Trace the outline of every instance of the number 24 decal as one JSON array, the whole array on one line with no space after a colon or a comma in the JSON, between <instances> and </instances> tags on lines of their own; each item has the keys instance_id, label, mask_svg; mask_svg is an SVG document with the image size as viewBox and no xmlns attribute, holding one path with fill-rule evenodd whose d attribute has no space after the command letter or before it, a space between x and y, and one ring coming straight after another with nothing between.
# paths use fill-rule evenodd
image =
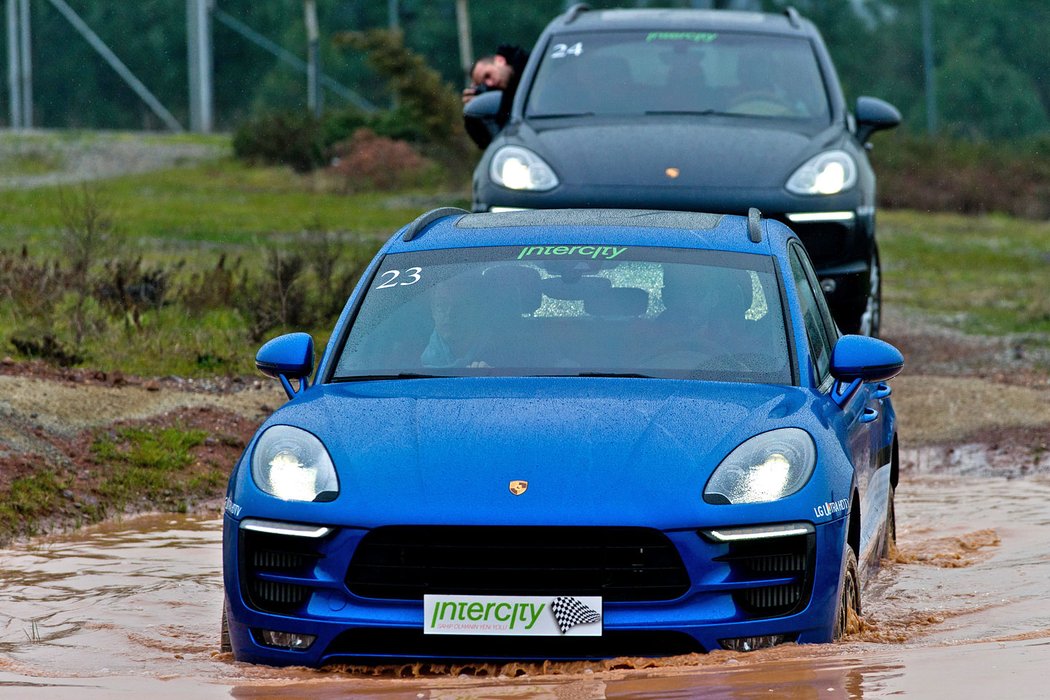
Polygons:
<instances>
[{"instance_id":1,"label":"number 24 decal","mask_svg":"<svg viewBox=\"0 0 1050 700\"><path fill-rule=\"evenodd\" d=\"M555 44L551 53L550 58L557 59L566 57L567 55L580 56L583 50L582 46L582 42L578 42L570 46L566 44Z\"/></svg>"},{"instance_id":2,"label":"number 24 decal","mask_svg":"<svg viewBox=\"0 0 1050 700\"><path fill-rule=\"evenodd\" d=\"M407 286L420 282L422 269L421 267L412 267L404 270L405 275L409 278L409 281L396 282L403 272L399 270L389 270L381 274L381 278L384 278L382 284L377 285L376 289L383 289L398 286Z\"/></svg>"}]
</instances>

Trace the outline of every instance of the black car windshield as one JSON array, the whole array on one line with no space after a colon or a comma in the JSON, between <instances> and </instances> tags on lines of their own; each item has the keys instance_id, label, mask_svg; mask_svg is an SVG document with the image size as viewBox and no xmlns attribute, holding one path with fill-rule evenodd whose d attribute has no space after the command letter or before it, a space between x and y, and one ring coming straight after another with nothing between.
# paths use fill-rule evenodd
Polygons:
<instances>
[{"instance_id":1,"label":"black car windshield","mask_svg":"<svg viewBox=\"0 0 1050 700\"><path fill-rule=\"evenodd\" d=\"M370 283L336 363L332 380L391 379L444 376L629 376L788 384L793 380L778 283L771 258L763 255L600 244L586 245L533 245L439 250L388 254Z\"/></svg>"},{"instance_id":2,"label":"black car windshield","mask_svg":"<svg viewBox=\"0 0 1050 700\"><path fill-rule=\"evenodd\" d=\"M642 31L570 33L554 35L546 48L524 109L528 119L569 115L710 114L757 118L781 118L824 124L831 123L827 94L814 50L806 39L755 34L694 31Z\"/></svg>"}]
</instances>

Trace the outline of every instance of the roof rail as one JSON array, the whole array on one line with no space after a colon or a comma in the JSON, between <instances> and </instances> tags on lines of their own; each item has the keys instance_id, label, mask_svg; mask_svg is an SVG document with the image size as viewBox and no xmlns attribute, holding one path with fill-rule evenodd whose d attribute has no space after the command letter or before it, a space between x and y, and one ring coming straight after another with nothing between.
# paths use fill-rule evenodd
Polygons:
<instances>
[{"instance_id":1,"label":"roof rail","mask_svg":"<svg viewBox=\"0 0 1050 700\"><path fill-rule=\"evenodd\" d=\"M756 244L762 241L761 218L761 213L759 209L752 207L748 211L748 227L749 239Z\"/></svg>"},{"instance_id":2,"label":"roof rail","mask_svg":"<svg viewBox=\"0 0 1050 700\"><path fill-rule=\"evenodd\" d=\"M784 9L784 14L788 19L790 24L795 28L801 28L801 17L795 6L789 6Z\"/></svg>"},{"instance_id":3,"label":"roof rail","mask_svg":"<svg viewBox=\"0 0 1050 700\"><path fill-rule=\"evenodd\" d=\"M469 214L470 212L461 208L455 207L441 207L429 211L419 216L408 225L401 239L406 242L410 241L417 237L428 225L441 218L448 216L459 214Z\"/></svg>"},{"instance_id":4,"label":"roof rail","mask_svg":"<svg viewBox=\"0 0 1050 700\"><path fill-rule=\"evenodd\" d=\"M582 13L592 9L588 3L577 3L568 9L565 14L565 24L567 25L572 23Z\"/></svg>"}]
</instances>

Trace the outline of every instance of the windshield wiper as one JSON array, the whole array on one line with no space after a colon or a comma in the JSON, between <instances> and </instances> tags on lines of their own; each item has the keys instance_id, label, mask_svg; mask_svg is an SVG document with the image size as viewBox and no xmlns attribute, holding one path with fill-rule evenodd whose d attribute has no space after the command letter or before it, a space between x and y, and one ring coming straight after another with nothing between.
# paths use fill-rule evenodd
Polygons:
<instances>
[{"instance_id":1,"label":"windshield wiper","mask_svg":"<svg viewBox=\"0 0 1050 700\"><path fill-rule=\"evenodd\" d=\"M721 111L713 109L707 109L703 110L649 110L645 111L645 115L679 115L702 116L716 115L719 116L738 116L736 113Z\"/></svg>"},{"instance_id":2,"label":"windshield wiper","mask_svg":"<svg viewBox=\"0 0 1050 700\"><path fill-rule=\"evenodd\" d=\"M405 372L407 373L363 375L354 375L335 377L332 381L343 382L382 380L417 379L438 378L447 378L451 375L439 375Z\"/></svg>"},{"instance_id":3,"label":"windshield wiper","mask_svg":"<svg viewBox=\"0 0 1050 700\"><path fill-rule=\"evenodd\" d=\"M526 118L531 119L544 119L567 118L579 117L594 116L594 112L574 112L570 113L552 113L528 114Z\"/></svg>"},{"instance_id":4,"label":"windshield wiper","mask_svg":"<svg viewBox=\"0 0 1050 700\"><path fill-rule=\"evenodd\" d=\"M652 375L638 373L616 372L584 372L574 375L570 375L568 376L587 377L598 377L621 378L657 378Z\"/></svg>"}]
</instances>

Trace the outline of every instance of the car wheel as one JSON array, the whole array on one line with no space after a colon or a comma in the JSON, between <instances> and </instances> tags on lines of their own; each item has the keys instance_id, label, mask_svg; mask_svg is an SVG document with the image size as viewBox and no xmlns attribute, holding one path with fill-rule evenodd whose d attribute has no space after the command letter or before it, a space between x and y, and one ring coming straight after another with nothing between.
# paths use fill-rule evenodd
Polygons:
<instances>
[{"instance_id":1,"label":"car wheel","mask_svg":"<svg viewBox=\"0 0 1050 700\"><path fill-rule=\"evenodd\" d=\"M232 646L230 637L228 621L226 609L224 604L221 618L220 635L220 652L225 653L232 653Z\"/></svg>"},{"instance_id":2,"label":"car wheel","mask_svg":"<svg viewBox=\"0 0 1050 700\"><path fill-rule=\"evenodd\" d=\"M843 567L843 583L836 618L834 633L834 639L839 640L849 631L851 618L858 618L861 612L860 601L860 592L857 559L853 549L847 546Z\"/></svg>"},{"instance_id":3,"label":"car wheel","mask_svg":"<svg viewBox=\"0 0 1050 700\"><path fill-rule=\"evenodd\" d=\"M869 285L866 304L861 316L859 326L859 334L878 338L881 324L881 270L878 249L874 247L870 264Z\"/></svg>"}]
</instances>

